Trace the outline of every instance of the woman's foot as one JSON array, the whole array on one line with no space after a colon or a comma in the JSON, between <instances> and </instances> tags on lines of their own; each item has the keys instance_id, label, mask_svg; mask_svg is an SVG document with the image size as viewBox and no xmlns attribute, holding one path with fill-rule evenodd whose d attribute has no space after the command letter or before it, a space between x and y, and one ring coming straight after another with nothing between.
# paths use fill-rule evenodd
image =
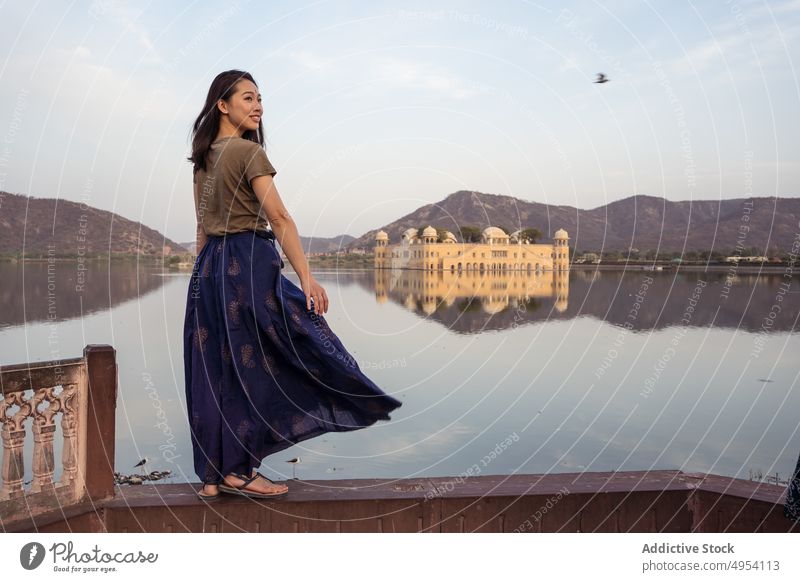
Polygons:
<instances>
[{"instance_id":1,"label":"woman's foot","mask_svg":"<svg viewBox=\"0 0 800 582\"><path fill-rule=\"evenodd\" d=\"M245 479L243 475L230 474L226 476L223 482L223 490L228 492L232 489L241 494L246 495L250 493L258 495L272 496L282 494L288 492L288 487L284 484L276 484L264 476L254 470L253 476L249 479ZM243 485L249 480L251 481L243 487Z\"/></svg>"},{"instance_id":2,"label":"woman's foot","mask_svg":"<svg viewBox=\"0 0 800 582\"><path fill-rule=\"evenodd\" d=\"M207 496L211 496L215 495L219 492L217 484L204 484L203 489L202 487L201 493Z\"/></svg>"},{"instance_id":3,"label":"woman's foot","mask_svg":"<svg viewBox=\"0 0 800 582\"><path fill-rule=\"evenodd\" d=\"M197 495L200 499L207 500L212 500L219 497L220 492L217 484L206 483L197 493Z\"/></svg>"}]
</instances>

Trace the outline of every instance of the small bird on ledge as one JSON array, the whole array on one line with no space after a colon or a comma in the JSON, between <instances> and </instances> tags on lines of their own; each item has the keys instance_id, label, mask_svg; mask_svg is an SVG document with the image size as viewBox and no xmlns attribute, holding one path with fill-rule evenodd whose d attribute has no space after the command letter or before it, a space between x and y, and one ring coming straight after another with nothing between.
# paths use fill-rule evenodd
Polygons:
<instances>
[{"instance_id":1,"label":"small bird on ledge","mask_svg":"<svg viewBox=\"0 0 800 582\"><path fill-rule=\"evenodd\" d=\"M135 464L133 468L136 469L140 467L142 467L145 472L146 470L145 466L147 462L151 460L147 457L145 457L136 464Z\"/></svg>"},{"instance_id":2,"label":"small bird on ledge","mask_svg":"<svg viewBox=\"0 0 800 582\"><path fill-rule=\"evenodd\" d=\"M296 465L301 462L300 456L295 458L285 461L292 464L293 470L293 479L296 479Z\"/></svg>"}]
</instances>

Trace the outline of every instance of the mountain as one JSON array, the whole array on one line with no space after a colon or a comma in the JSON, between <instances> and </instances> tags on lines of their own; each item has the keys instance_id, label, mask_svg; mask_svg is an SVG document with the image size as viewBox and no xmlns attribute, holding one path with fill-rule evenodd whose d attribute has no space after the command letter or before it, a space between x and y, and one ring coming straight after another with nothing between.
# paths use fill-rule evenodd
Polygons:
<instances>
[{"instance_id":1,"label":"mountain","mask_svg":"<svg viewBox=\"0 0 800 582\"><path fill-rule=\"evenodd\" d=\"M319 237L311 237L301 236L302 247L307 255L318 253L332 253L344 250L350 246L355 237L345 234L327 238Z\"/></svg>"},{"instance_id":2,"label":"mountain","mask_svg":"<svg viewBox=\"0 0 800 582\"><path fill-rule=\"evenodd\" d=\"M302 247L307 256L317 253L331 253L343 250L348 247L356 238L350 235L344 234L328 238L300 236ZM182 246L194 254L195 251L196 241L182 242Z\"/></svg>"},{"instance_id":3,"label":"mountain","mask_svg":"<svg viewBox=\"0 0 800 582\"><path fill-rule=\"evenodd\" d=\"M458 225L499 226L512 231L521 228L539 228L548 242L559 228L567 229L570 237L570 246L579 251L600 250L608 251L629 249L670 251L715 250L729 253L739 244L743 247L755 247L766 250L775 246L782 251L790 251L800 223L800 198L765 197L717 200L670 201L663 198L644 195L632 196L589 210L562 205L551 205L522 200L511 196L488 194L471 191L458 191L436 203L426 205L382 227L369 231L351 243L351 247L374 248L374 236L380 229L388 232L390 245L399 242L403 231L429 225L450 230L458 236Z\"/></svg>"},{"instance_id":4,"label":"mountain","mask_svg":"<svg viewBox=\"0 0 800 582\"><path fill-rule=\"evenodd\" d=\"M62 199L37 198L0 192L0 255L12 255L29 257L48 256L107 256L111 254L149 256L155 257L189 252L185 248L153 229L113 213L86 205Z\"/></svg>"},{"instance_id":5,"label":"mountain","mask_svg":"<svg viewBox=\"0 0 800 582\"><path fill-rule=\"evenodd\" d=\"M738 247L756 247L768 253L776 249L788 253L800 229L800 198L759 197L722 200L671 201L659 197L636 195L588 210L562 205L551 205L522 200L514 197L459 190L436 203L426 205L392 222L355 238L347 234L328 238L300 237L307 254L359 248L373 249L375 235L380 229L387 232L391 243L397 243L407 228L431 225L453 231L458 237L458 225L499 226L511 231L521 228L537 228L545 234L543 242L550 241L556 229L565 228L570 235L570 246L580 252L593 250L622 251L629 249L672 251L715 250L726 254ZM190 249L167 238L157 231L113 213L66 200L45 199L0 192L0 255L21 255L24 247L26 256L47 256L51 247L56 256L125 254L151 256L187 253Z\"/></svg>"}]
</instances>

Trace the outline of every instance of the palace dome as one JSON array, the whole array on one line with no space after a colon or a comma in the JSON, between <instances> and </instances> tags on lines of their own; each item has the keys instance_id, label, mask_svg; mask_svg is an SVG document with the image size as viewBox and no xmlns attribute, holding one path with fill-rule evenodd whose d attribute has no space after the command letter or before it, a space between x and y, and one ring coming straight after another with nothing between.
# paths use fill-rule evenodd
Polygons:
<instances>
[{"instance_id":1,"label":"palace dome","mask_svg":"<svg viewBox=\"0 0 800 582\"><path fill-rule=\"evenodd\" d=\"M414 240L417 236L417 232L418 232L416 228L410 228L403 232L402 239L410 241Z\"/></svg>"},{"instance_id":2,"label":"palace dome","mask_svg":"<svg viewBox=\"0 0 800 582\"><path fill-rule=\"evenodd\" d=\"M423 231L422 236L425 237L438 237L438 233L437 233L436 229L429 225Z\"/></svg>"},{"instance_id":3,"label":"palace dome","mask_svg":"<svg viewBox=\"0 0 800 582\"><path fill-rule=\"evenodd\" d=\"M496 244L508 244L509 240L509 237L501 228L489 226L483 230L481 235L483 243Z\"/></svg>"},{"instance_id":4,"label":"palace dome","mask_svg":"<svg viewBox=\"0 0 800 582\"><path fill-rule=\"evenodd\" d=\"M376 234L375 239L378 240L388 240L388 235L385 231L381 230Z\"/></svg>"},{"instance_id":5,"label":"palace dome","mask_svg":"<svg viewBox=\"0 0 800 582\"><path fill-rule=\"evenodd\" d=\"M489 226L482 231L483 236L489 238L489 237L494 238L507 238L508 236L503 230L497 227Z\"/></svg>"},{"instance_id":6,"label":"palace dome","mask_svg":"<svg viewBox=\"0 0 800 582\"><path fill-rule=\"evenodd\" d=\"M567 231L562 228L560 228L555 232L554 237L556 239L569 239Z\"/></svg>"}]
</instances>

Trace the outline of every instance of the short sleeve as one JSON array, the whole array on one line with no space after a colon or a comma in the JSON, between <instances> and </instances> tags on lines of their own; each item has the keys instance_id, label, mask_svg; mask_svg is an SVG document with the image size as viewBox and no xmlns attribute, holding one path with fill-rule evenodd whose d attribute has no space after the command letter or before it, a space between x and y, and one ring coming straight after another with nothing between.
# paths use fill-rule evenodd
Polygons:
<instances>
[{"instance_id":1,"label":"short sleeve","mask_svg":"<svg viewBox=\"0 0 800 582\"><path fill-rule=\"evenodd\" d=\"M269 160L265 151L260 145L254 144L249 150L245 158L245 163L244 174L249 184L255 177L266 175L275 175L277 172Z\"/></svg>"}]
</instances>

